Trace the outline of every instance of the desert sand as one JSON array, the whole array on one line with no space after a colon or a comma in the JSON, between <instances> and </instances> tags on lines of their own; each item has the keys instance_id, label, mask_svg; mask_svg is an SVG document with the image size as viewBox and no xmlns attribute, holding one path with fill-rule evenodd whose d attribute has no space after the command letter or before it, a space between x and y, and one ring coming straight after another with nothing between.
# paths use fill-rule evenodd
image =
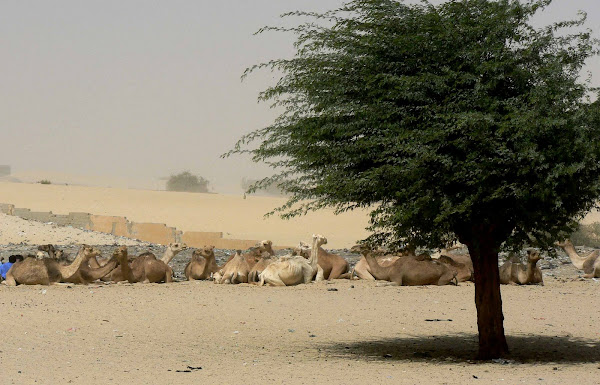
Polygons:
<instances>
[{"instance_id":1,"label":"desert sand","mask_svg":"<svg viewBox=\"0 0 600 385\"><path fill-rule=\"evenodd\" d=\"M326 235L329 241L328 246L332 248L341 248L350 247L368 235L365 229L368 223L367 212L359 210L335 216L331 210L324 210L291 220L283 220L278 217L264 218L264 215L285 202L284 198L254 196L232 195L185 193L143 190L76 186L30 184L22 183L0 183L0 203L6 203L36 211L51 211L56 214L67 214L71 212L87 212L92 214L125 216L131 221L164 223L183 231L223 231L226 238L258 240L269 238L277 245L296 246L300 240L309 241L313 233L320 233Z\"/></svg>"},{"instance_id":2,"label":"desert sand","mask_svg":"<svg viewBox=\"0 0 600 385\"><path fill-rule=\"evenodd\" d=\"M15 288L0 287L0 325L4 331L1 360L2 384L156 384L259 384L264 383L301 384L596 384L600 381L599 310L597 304L600 283L592 281L564 283L549 278L545 287L502 287L506 331L512 355L503 361L480 363L472 360L476 352L476 325L472 283L455 287L377 287L371 282L337 281L333 284L317 283L284 288L216 285L209 282L59 287L19 286Z\"/></svg>"}]
</instances>

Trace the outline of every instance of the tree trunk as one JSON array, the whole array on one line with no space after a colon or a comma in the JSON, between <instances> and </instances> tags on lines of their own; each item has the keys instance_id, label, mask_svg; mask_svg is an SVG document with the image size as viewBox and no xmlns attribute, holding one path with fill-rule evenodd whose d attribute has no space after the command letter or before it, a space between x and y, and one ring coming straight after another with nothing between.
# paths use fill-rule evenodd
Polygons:
<instances>
[{"instance_id":1,"label":"tree trunk","mask_svg":"<svg viewBox=\"0 0 600 385\"><path fill-rule=\"evenodd\" d=\"M483 233L473 234L473 239L466 243L473 262L475 283L475 298L479 336L479 350L478 359L487 360L504 356L509 352L504 332L501 294L498 261L498 249L492 235L493 231L484 231Z\"/></svg>"}]
</instances>

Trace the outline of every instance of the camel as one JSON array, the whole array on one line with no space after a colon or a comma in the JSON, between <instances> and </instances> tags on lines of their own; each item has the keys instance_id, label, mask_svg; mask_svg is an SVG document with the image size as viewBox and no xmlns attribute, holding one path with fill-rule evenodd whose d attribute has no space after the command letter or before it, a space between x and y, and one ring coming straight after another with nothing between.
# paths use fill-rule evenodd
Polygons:
<instances>
[{"instance_id":1,"label":"camel","mask_svg":"<svg viewBox=\"0 0 600 385\"><path fill-rule=\"evenodd\" d=\"M585 274L582 276L585 278L600 278L600 250L594 250L583 257L580 257L571 241L568 239L561 243L557 241L556 245L562 248L567 254L571 260L572 264L579 270L583 270Z\"/></svg>"},{"instance_id":2,"label":"camel","mask_svg":"<svg viewBox=\"0 0 600 385\"><path fill-rule=\"evenodd\" d=\"M87 245L82 245L79 253L74 261L69 265L62 265L55 260L50 258L45 258L41 260L29 257L20 262L16 262L6 274L6 280L2 283L9 286L16 286L17 284L36 285L54 285L63 282L67 282L75 277L83 264L87 264L87 261L93 256L100 254L99 250Z\"/></svg>"},{"instance_id":3,"label":"camel","mask_svg":"<svg viewBox=\"0 0 600 385\"><path fill-rule=\"evenodd\" d=\"M119 266L111 271L103 280L108 280L114 282L120 282L127 281L130 283L155 283L164 282L169 283L173 281L173 271L171 267L166 264L161 260L157 260L154 256L144 255L138 257L131 261L128 260L127 247L121 245L113 254L119 262Z\"/></svg>"},{"instance_id":4,"label":"camel","mask_svg":"<svg viewBox=\"0 0 600 385\"><path fill-rule=\"evenodd\" d=\"M278 260L278 258L269 254L268 256L264 256L253 266L248 275L248 283L254 283L259 282L259 276L265 269L268 266L272 263Z\"/></svg>"},{"instance_id":5,"label":"camel","mask_svg":"<svg viewBox=\"0 0 600 385\"><path fill-rule=\"evenodd\" d=\"M437 285L458 284L456 277L457 272L446 265L434 260L428 260L421 257L406 256L398 258L388 266L383 266L379 265L376 258L369 251L365 250L363 254L368 264L370 272L375 279L389 281L393 285L401 286L424 285Z\"/></svg>"},{"instance_id":6,"label":"camel","mask_svg":"<svg viewBox=\"0 0 600 385\"><path fill-rule=\"evenodd\" d=\"M342 279L347 279L351 277L349 265L348 261L342 257L336 254L330 253L321 247L318 248L318 264L323 271L323 276L325 280ZM311 249L309 245L303 242L300 242L298 247L294 248L292 255L300 255L307 259L310 258L311 253Z\"/></svg>"},{"instance_id":7,"label":"camel","mask_svg":"<svg viewBox=\"0 0 600 385\"><path fill-rule=\"evenodd\" d=\"M245 257L242 255L240 250L237 250L235 254L214 276L214 283L221 284L227 284L248 283L248 274L250 270L250 267Z\"/></svg>"},{"instance_id":8,"label":"camel","mask_svg":"<svg viewBox=\"0 0 600 385\"><path fill-rule=\"evenodd\" d=\"M259 277L259 286L263 286L266 283L273 286L290 286L302 283L310 283L317 274L317 280L322 280L322 274L318 265L318 251L320 246L327 243L327 239L321 235L313 235L313 244L310 259L306 259L302 256L293 256L291 255L282 257L268 265L262 272Z\"/></svg>"},{"instance_id":9,"label":"camel","mask_svg":"<svg viewBox=\"0 0 600 385\"><path fill-rule=\"evenodd\" d=\"M523 265L523 264L513 260L505 262L500 268L499 274L501 284L519 285L534 284L539 284L543 285L543 279L541 271L536 265L541 258L540 253L535 250L528 250L528 259L527 266Z\"/></svg>"},{"instance_id":10,"label":"camel","mask_svg":"<svg viewBox=\"0 0 600 385\"><path fill-rule=\"evenodd\" d=\"M211 277L211 275L219 271L222 267L218 266L215 260L214 250L214 246L205 246L203 249L194 250L191 260L186 266L184 272L188 281L197 280L205 280Z\"/></svg>"},{"instance_id":11,"label":"camel","mask_svg":"<svg viewBox=\"0 0 600 385\"><path fill-rule=\"evenodd\" d=\"M96 257L101 253L97 250L95 252L87 256L81 265L79 270L71 277L64 279L64 282L79 284L88 284L97 280L105 276L113 270L116 266L118 262L115 256L111 257L102 267L98 268L94 268L90 267L89 260L96 260ZM81 253L81 251L77 254Z\"/></svg>"},{"instance_id":12,"label":"camel","mask_svg":"<svg viewBox=\"0 0 600 385\"><path fill-rule=\"evenodd\" d=\"M128 263L136 275L135 282L144 282L148 283L145 278L140 278L143 276L148 278L150 282L172 282L172 268L166 269L165 266L180 252L187 249L187 245L183 243L170 243L167 247L160 260L150 251L144 252L130 260L128 256ZM109 282L119 282L129 280L122 273L122 269L118 266L100 279ZM91 258L90 267L97 269L105 265L107 262L101 265L95 258ZM170 271L169 281L167 280L166 275Z\"/></svg>"},{"instance_id":13,"label":"camel","mask_svg":"<svg viewBox=\"0 0 600 385\"><path fill-rule=\"evenodd\" d=\"M445 264L449 266L453 269L457 271L457 278L458 282L473 281L474 279L474 269L472 261L468 253L459 253L461 254L450 253L450 251L456 249L461 248L461 245L456 245L449 248L443 249L439 252L436 259L440 262Z\"/></svg>"}]
</instances>

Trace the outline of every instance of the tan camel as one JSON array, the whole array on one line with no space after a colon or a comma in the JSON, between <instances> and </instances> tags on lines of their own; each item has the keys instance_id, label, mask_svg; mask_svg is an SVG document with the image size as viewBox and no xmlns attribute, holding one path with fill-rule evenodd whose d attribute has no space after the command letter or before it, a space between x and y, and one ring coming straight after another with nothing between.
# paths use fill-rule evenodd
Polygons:
<instances>
[{"instance_id":1,"label":"tan camel","mask_svg":"<svg viewBox=\"0 0 600 385\"><path fill-rule=\"evenodd\" d=\"M556 245L562 248L567 254L571 260L572 264L578 269L584 271L584 278L600 278L600 250L594 250L583 257L580 257L571 241L568 239L561 243L557 241Z\"/></svg>"},{"instance_id":2,"label":"tan camel","mask_svg":"<svg viewBox=\"0 0 600 385\"><path fill-rule=\"evenodd\" d=\"M185 275L188 281L197 280L204 280L209 279L211 275L219 271L223 267L219 267L216 262L214 252L214 246L205 246L205 248L194 250L190 261L186 266L184 270Z\"/></svg>"},{"instance_id":3,"label":"tan camel","mask_svg":"<svg viewBox=\"0 0 600 385\"><path fill-rule=\"evenodd\" d=\"M318 265L318 250L321 245L327 243L327 239L321 235L313 235L313 244L310 258L308 260L301 256L285 256L270 264L263 270L259 277L260 278L259 285L262 286L266 284L274 286L290 286L302 283L310 283L317 274L317 280L322 279L322 273L319 272L320 268Z\"/></svg>"},{"instance_id":4,"label":"tan camel","mask_svg":"<svg viewBox=\"0 0 600 385\"><path fill-rule=\"evenodd\" d=\"M321 247L318 248L318 264L323 271L323 276L325 280L340 279L348 279L353 275L351 275L348 261L342 257L336 254L330 253ZM300 255L309 260L311 253L311 247L307 244L301 241L299 245L294 249L292 255Z\"/></svg>"},{"instance_id":5,"label":"tan camel","mask_svg":"<svg viewBox=\"0 0 600 385\"><path fill-rule=\"evenodd\" d=\"M138 278L146 275L141 271L146 271L148 279L152 282L172 282L172 269L170 268L171 273L170 280L167 281L166 278L156 281L161 274L161 270L164 270L164 274L168 273L167 269L162 265L166 265L180 252L187 249L186 243L170 243L165 250L160 260L152 252L148 251L142 253L136 257L128 259L130 267L134 270L134 274L140 274ZM121 268L117 266L101 279L108 282L119 282L129 280L121 274ZM101 263L95 258L91 258L89 264L91 268L97 269L104 266L109 261ZM146 282L146 278L139 280L135 280L135 282Z\"/></svg>"},{"instance_id":6,"label":"tan camel","mask_svg":"<svg viewBox=\"0 0 600 385\"><path fill-rule=\"evenodd\" d=\"M543 285L543 279L541 270L536 266L541 257L539 252L535 250L527 250L528 256L527 266L524 265L516 261L506 261L500 268L499 274L501 284L521 285L534 284L539 284Z\"/></svg>"},{"instance_id":7,"label":"tan camel","mask_svg":"<svg viewBox=\"0 0 600 385\"><path fill-rule=\"evenodd\" d=\"M79 269L74 275L68 278L64 279L64 282L79 284L88 284L97 280L105 276L114 269L118 262L115 256L111 257L106 264L99 268L94 268L90 267L89 261L96 258L100 253L98 249L93 253L86 256Z\"/></svg>"},{"instance_id":8,"label":"tan camel","mask_svg":"<svg viewBox=\"0 0 600 385\"><path fill-rule=\"evenodd\" d=\"M387 267L379 265L376 258L369 251L362 251L369 266L370 272L375 279L389 281L393 285L403 285L407 286L418 285L438 285L457 284L456 276L457 272L446 265L436 261L425 259L419 255L418 257L408 256L399 258Z\"/></svg>"},{"instance_id":9,"label":"tan camel","mask_svg":"<svg viewBox=\"0 0 600 385\"><path fill-rule=\"evenodd\" d=\"M153 256L143 255L131 261L128 260L127 247L121 245L113 254L118 260L120 266L112 270L105 278L109 278L110 281L117 282L127 281L131 283L155 283L164 282L168 283L173 281L173 271L171 267L166 264L161 260L157 260Z\"/></svg>"},{"instance_id":10,"label":"tan camel","mask_svg":"<svg viewBox=\"0 0 600 385\"><path fill-rule=\"evenodd\" d=\"M226 265L214 275L214 283L219 284L227 284L248 283L248 274L250 270L250 267L245 257L242 255L240 250L237 250L235 254Z\"/></svg>"},{"instance_id":11,"label":"tan camel","mask_svg":"<svg viewBox=\"0 0 600 385\"><path fill-rule=\"evenodd\" d=\"M16 262L6 274L6 280L1 283L10 286L16 286L17 284L36 285L49 285L58 284L61 282L66 282L77 274L83 264L87 264L88 259L100 253L97 249L87 245L82 245L79 253L74 261L69 266L62 265L55 260L50 258L45 258L40 260L35 258L27 258L20 262Z\"/></svg>"},{"instance_id":12,"label":"tan camel","mask_svg":"<svg viewBox=\"0 0 600 385\"><path fill-rule=\"evenodd\" d=\"M268 266L272 263L277 261L279 259L275 256L267 255L263 255L257 263L253 266L248 275L248 283L254 283L259 282L260 275L265 269Z\"/></svg>"}]
</instances>

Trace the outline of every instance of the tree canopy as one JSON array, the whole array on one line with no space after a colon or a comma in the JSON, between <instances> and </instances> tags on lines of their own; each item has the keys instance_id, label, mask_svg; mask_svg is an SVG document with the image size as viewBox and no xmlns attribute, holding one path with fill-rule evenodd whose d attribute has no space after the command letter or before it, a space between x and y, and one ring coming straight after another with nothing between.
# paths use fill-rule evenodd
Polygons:
<instances>
[{"instance_id":1,"label":"tree canopy","mask_svg":"<svg viewBox=\"0 0 600 385\"><path fill-rule=\"evenodd\" d=\"M526 244L548 247L557 239L573 231L579 218L592 208L600 195L600 132L597 103L590 103L595 89L580 77L586 59L597 53L598 44L584 28L585 16L535 29L530 18L550 4L552 0L534 0L524 3L517 0L452 0L437 6L425 2L415 5L392 0L352 0L340 8L324 13L292 12L283 16L309 18L292 28L266 27L258 32L273 30L297 34L295 57L278 59L249 68L246 73L265 68L282 72L281 79L258 96L283 111L273 124L244 136L230 153L250 153L254 161L268 163L277 172L254 186L258 188L274 183L291 196L287 204L277 209L286 218L329 206L340 212L360 207L371 209L371 243L439 247L459 239L468 246L475 265L478 318L483 314L480 304L501 309L480 322L480 356L487 359L507 352L503 334L500 293L496 283L476 281L497 276L497 254L501 245L517 248ZM482 327L495 330L482 349Z\"/></svg>"},{"instance_id":2,"label":"tree canopy","mask_svg":"<svg viewBox=\"0 0 600 385\"><path fill-rule=\"evenodd\" d=\"M208 192L209 181L202 177L191 174L189 171L185 171L178 174L171 175L168 179L166 184L166 188L168 191L187 192L193 192L204 193Z\"/></svg>"}]
</instances>

